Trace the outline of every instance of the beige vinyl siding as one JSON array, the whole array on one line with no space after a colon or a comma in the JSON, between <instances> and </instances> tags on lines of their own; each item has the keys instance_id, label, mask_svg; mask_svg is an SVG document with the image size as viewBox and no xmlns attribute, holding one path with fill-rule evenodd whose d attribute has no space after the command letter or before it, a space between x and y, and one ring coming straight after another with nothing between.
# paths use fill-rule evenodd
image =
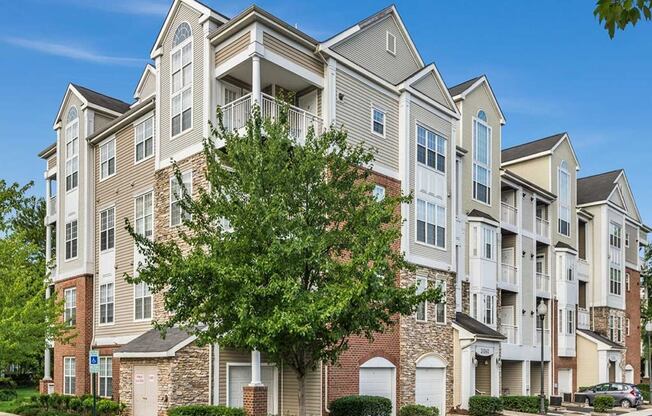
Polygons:
<instances>
[{"instance_id":1,"label":"beige vinyl siding","mask_svg":"<svg viewBox=\"0 0 652 416\"><path fill-rule=\"evenodd\" d=\"M530 395L538 395L541 389L540 374L540 369L541 367L540 362L532 361L530 363ZM544 366L544 393L548 396L549 388L549 371L550 363L545 361Z\"/></svg>"},{"instance_id":2,"label":"beige vinyl siding","mask_svg":"<svg viewBox=\"0 0 652 416\"><path fill-rule=\"evenodd\" d=\"M219 381L219 393L218 404L227 405L227 363L244 363L251 364L251 353L244 351L238 351L228 348L224 348L220 347L219 354L219 373L218 377ZM266 359L264 354L261 354L261 362L265 363Z\"/></svg>"},{"instance_id":3,"label":"beige vinyl siding","mask_svg":"<svg viewBox=\"0 0 652 416\"><path fill-rule=\"evenodd\" d=\"M543 156L538 158L506 166L507 169L549 191L552 191L550 179L550 166L549 164L550 156ZM554 205L553 203L549 209L551 210Z\"/></svg>"},{"instance_id":4,"label":"beige vinyl siding","mask_svg":"<svg viewBox=\"0 0 652 416\"><path fill-rule=\"evenodd\" d=\"M417 127L417 123L442 136L446 139L447 152L446 169L446 201L438 201L439 205L444 203L446 210L446 250L416 243L416 200L410 205L409 232L410 252L419 256L438 261L448 263L452 262L452 251L453 219L450 195L451 191L451 180L453 173L453 161L450 154L452 123L434 114L413 101L410 108L410 118L409 163L408 168L410 185L410 189L416 189L417 164L416 159Z\"/></svg>"},{"instance_id":5,"label":"beige vinyl siding","mask_svg":"<svg viewBox=\"0 0 652 416\"><path fill-rule=\"evenodd\" d=\"M625 234L623 234L623 246L625 250L625 258L628 263L636 264L638 260L638 229L634 227L629 224L626 224L625 231L629 236L629 247L625 247Z\"/></svg>"},{"instance_id":6,"label":"beige vinyl siding","mask_svg":"<svg viewBox=\"0 0 652 416\"><path fill-rule=\"evenodd\" d=\"M458 382L454 382L453 389L453 402L451 407L456 407L461 405L461 394L462 396L461 387L462 373L461 358L461 348L459 332L457 329L453 328L453 380Z\"/></svg>"},{"instance_id":7,"label":"beige vinyl siding","mask_svg":"<svg viewBox=\"0 0 652 416\"><path fill-rule=\"evenodd\" d=\"M411 85L418 91L448 108L453 109L446 97L447 93L443 91L442 87L438 81L433 73L431 72Z\"/></svg>"},{"instance_id":8,"label":"beige vinyl siding","mask_svg":"<svg viewBox=\"0 0 652 416\"><path fill-rule=\"evenodd\" d=\"M283 366L281 377L280 398L281 402L279 408L279 415L299 415L298 388L298 381L294 370L287 366ZM314 371L309 371L306 376L306 398L307 416L321 416L321 368L318 368Z\"/></svg>"},{"instance_id":9,"label":"beige vinyl siding","mask_svg":"<svg viewBox=\"0 0 652 416\"><path fill-rule=\"evenodd\" d=\"M516 196L521 202L521 214L523 229L530 232L535 232L535 202L533 199L533 195L529 191L525 191L525 197L523 197L523 193L517 192Z\"/></svg>"},{"instance_id":10,"label":"beige vinyl siding","mask_svg":"<svg viewBox=\"0 0 652 416\"><path fill-rule=\"evenodd\" d=\"M599 382L598 377L598 353L596 344L593 342L588 340L581 336L577 336L577 384L578 388L584 386L591 386Z\"/></svg>"},{"instance_id":11,"label":"beige vinyl siding","mask_svg":"<svg viewBox=\"0 0 652 416\"><path fill-rule=\"evenodd\" d=\"M570 146L568 141L566 139L554 152L552 156L551 171L552 192L557 195L557 199L551 204L549 212L550 226L552 230L553 244L554 245L561 241L576 248L577 218L576 208L577 194L577 166ZM567 162L571 190L570 197L570 209L571 213L570 222L570 236L565 236L559 233L558 220L558 209L560 201L558 182L559 175L558 175L560 163L564 160Z\"/></svg>"},{"instance_id":12,"label":"beige vinyl siding","mask_svg":"<svg viewBox=\"0 0 652 416\"><path fill-rule=\"evenodd\" d=\"M141 99L147 97L156 93L156 78L154 74L150 72L148 72L142 87L140 91L140 95Z\"/></svg>"},{"instance_id":13,"label":"beige vinyl siding","mask_svg":"<svg viewBox=\"0 0 652 416\"><path fill-rule=\"evenodd\" d=\"M501 390L501 394L508 395L522 395L522 366L524 365L524 361L511 361L503 360L501 364L501 377L502 383Z\"/></svg>"},{"instance_id":14,"label":"beige vinyl siding","mask_svg":"<svg viewBox=\"0 0 652 416\"><path fill-rule=\"evenodd\" d=\"M134 287L125 281L124 273L133 274L134 268L134 243L132 238L125 229L125 219L129 219L133 224L135 212L135 196L154 188L154 158L152 157L137 164L133 163L135 159L134 126L129 125L118 132L115 136L116 162L116 175L99 182L99 149L95 154L95 176L98 180L96 184L95 241L96 252L95 257L95 272L99 277L100 253L100 245L99 241L100 233L99 215L101 211L111 205L115 205L115 261L114 284L114 325L96 325L96 336L102 337L132 335L145 331L151 327L150 322L134 322ZM96 322L99 322L99 302L95 302L95 309ZM95 298L99 300L99 282L96 281Z\"/></svg>"},{"instance_id":15,"label":"beige vinyl siding","mask_svg":"<svg viewBox=\"0 0 652 416\"><path fill-rule=\"evenodd\" d=\"M178 152L196 144L200 144L203 138L203 70L204 57L203 50L204 35L202 27L198 24L199 13L193 9L181 3L172 19L172 23L164 38L162 45L162 54L160 64L160 80L161 84L160 93L160 134L157 143L160 144L159 161L166 161ZM193 45L193 87L192 127L171 140L171 55L173 36L180 23L186 21L190 26L192 31Z\"/></svg>"},{"instance_id":16,"label":"beige vinyl siding","mask_svg":"<svg viewBox=\"0 0 652 416\"><path fill-rule=\"evenodd\" d=\"M48 170L53 168L57 166L57 157L56 155L51 157L47 160L47 168ZM60 182L60 179L59 180Z\"/></svg>"},{"instance_id":17,"label":"beige vinyl siding","mask_svg":"<svg viewBox=\"0 0 652 416\"><path fill-rule=\"evenodd\" d=\"M391 169L398 170L398 97L392 97L378 91L338 68L336 76L337 91L345 96L342 100L336 100L336 125L344 127L348 133L349 142L356 144L363 143L377 150L375 161ZM385 137L381 137L373 133L371 129L372 106L376 106L385 112Z\"/></svg>"},{"instance_id":18,"label":"beige vinyl siding","mask_svg":"<svg viewBox=\"0 0 652 416\"><path fill-rule=\"evenodd\" d=\"M492 380L491 375L491 362L493 359L492 355L488 357L477 357L478 363L475 369L475 388L479 395L491 395L492 382L498 382L498 380Z\"/></svg>"},{"instance_id":19,"label":"beige vinyl siding","mask_svg":"<svg viewBox=\"0 0 652 416\"><path fill-rule=\"evenodd\" d=\"M103 129L112 122L115 118L114 116L110 115L103 114L98 112L95 112L94 121L94 133ZM91 133L93 132L89 132L89 136Z\"/></svg>"},{"instance_id":20,"label":"beige vinyl siding","mask_svg":"<svg viewBox=\"0 0 652 416\"><path fill-rule=\"evenodd\" d=\"M250 43L251 33L248 31L227 45L221 48L215 52L215 65L219 64L226 61L246 49Z\"/></svg>"},{"instance_id":21,"label":"beige vinyl siding","mask_svg":"<svg viewBox=\"0 0 652 416\"><path fill-rule=\"evenodd\" d=\"M619 207L623 208L624 209L625 207L619 193L617 189L615 189L612 193L609 198L609 202L610 201Z\"/></svg>"},{"instance_id":22,"label":"beige vinyl siding","mask_svg":"<svg viewBox=\"0 0 652 416\"><path fill-rule=\"evenodd\" d=\"M323 62L315 57L307 54L293 47L274 36L264 31L263 36L263 45L270 51L282 56L319 75L323 75L324 69Z\"/></svg>"},{"instance_id":23,"label":"beige vinyl siding","mask_svg":"<svg viewBox=\"0 0 652 416\"><path fill-rule=\"evenodd\" d=\"M411 52L402 31L393 16L390 15L333 46L332 49L346 58L388 81L393 84L397 84L421 68L419 64ZM386 49L386 36L387 30L396 37L396 55L389 53Z\"/></svg>"}]
</instances>

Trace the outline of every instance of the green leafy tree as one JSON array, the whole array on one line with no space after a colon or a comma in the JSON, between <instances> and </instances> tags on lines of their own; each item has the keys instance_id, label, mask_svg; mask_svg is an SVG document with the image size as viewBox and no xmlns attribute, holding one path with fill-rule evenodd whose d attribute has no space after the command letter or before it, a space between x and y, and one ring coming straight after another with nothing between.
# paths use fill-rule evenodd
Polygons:
<instances>
[{"instance_id":1,"label":"green leafy tree","mask_svg":"<svg viewBox=\"0 0 652 416\"><path fill-rule=\"evenodd\" d=\"M185 327L197 335L200 343L217 343L233 348L264 351L270 360L293 368L298 378L300 415L305 415L305 375L322 362L334 363L347 348L351 336L373 338L375 334L386 331L400 315L412 313L418 303L426 299L437 300L442 296L436 288L417 295L414 287L399 287L398 274L412 269L395 245L401 236L400 204L410 202L409 196L387 196L381 200L374 199L368 170L359 167L373 163L373 153L360 146L351 146L344 131L332 128L319 136L310 131L304 144L293 139L283 111L278 121L263 120L256 108L244 135L225 131L218 111L219 127L212 129L211 139L204 141L205 175L208 186L194 191L192 199L183 186L181 205L186 213L178 239L152 241L137 234L127 220L127 228L148 260L146 265L140 265L138 276L127 276L131 282L146 282L154 293L164 293L165 308L173 313L168 319L157 324L162 331L176 325ZM222 149L217 149L214 143L221 140L227 145ZM175 164L176 180L181 183L181 173Z\"/></svg>"},{"instance_id":2,"label":"green leafy tree","mask_svg":"<svg viewBox=\"0 0 652 416\"><path fill-rule=\"evenodd\" d=\"M641 321L642 335L644 347L643 356L646 360L649 355L649 347L647 340L647 335L645 332L646 323L652 322L652 245L648 244L644 249L641 267L641 284L645 292L646 296L641 303Z\"/></svg>"},{"instance_id":3,"label":"green leafy tree","mask_svg":"<svg viewBox=\"0 0 652 416\"><path fill-rule=\"evenodd\" d=\"M45 202L40 198L25 196L32 184L21 186L15 183L8 185L4 180L0 180L0 285L2 289L0 293L0 372L11 363L30 368L36 368L43 354L46 339L55 339L62 335L64 327L56 321L61 312L61 305L57 304L54 297L45 300L46 281L44 212L45 214Z\"/></svg>"},{"instance_id":4,"label":"green leafy tree","mask_svg":"<svg viewBox=\"0 0 652 416\"><path fill-rule=\"evenodd\" d=\"M652 0L598 0L593 14L598 18L600 22L608 32L611 38L614 38L616 29L623 30L629 25L635 26L639 20L644 19L648 21L652 19Z\"/></svg>"}]
</instances>

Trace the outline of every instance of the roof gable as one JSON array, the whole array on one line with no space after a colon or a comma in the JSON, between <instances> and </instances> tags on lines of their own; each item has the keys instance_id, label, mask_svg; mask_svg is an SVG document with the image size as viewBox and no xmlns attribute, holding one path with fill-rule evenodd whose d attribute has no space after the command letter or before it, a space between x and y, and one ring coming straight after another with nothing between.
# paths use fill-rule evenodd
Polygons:
<instances>
[{"instance_id":1,"label":"roof gable","mask_svg":"<svg viewBox=\"0 0 652 416\"><path fill-rule=\"evenodd\" d=\"M488 79L484 74L454 86L448 89L450 94L455 101L464 100L468 95L473 93L482 87L482 89L489 98L496 112L500 118L500 124L504 125L506 122L506 118L501 108L490 84Z\"/></svg>"},{"instance_id":2,"label":"roof gable","mask_svg":"<svg viewBox=\"0 0 652 416\"><path fill-rule=\"evenodd\" d=\"M518 145L502 150L501 155L502 161L502 165L506 166L523 161L551 155L562 145L566 144L569 148L575 162L577 171L580 168L579 161L573 147L568 134L564 132Z\"/></svg>"},{"instance_id":3,"label":"roof gable","mask_svg":"<svg viewBox=\"0 0 652 416\"><path fill-rule=\"evenodd\" d=\"M144 98L150 95L147 90L151 88L151 83L155 82L156 74L156 70L151 64L147 64L141 76L134 92L134 99L138 100Z\"/></svg>"},{"instance_id":4,"label":"roof gable","mask_svg":"<svg viewBox=\"0 0 652 416\"><path fill-rule=\"evenodd\" d=\"M617 180L618 187L617 187L619 195L623 202L624 206L623 208L625 209L630 217L634 219L638 222L642 222L642 218L640 212L636 203L636 200L632 191L624 170L622 170Z\"/></svg>"},{"instance_id":5,"label":"roof gable","mask_svg":"<svg viewBox=\"0 0 652 416\"><path fill-rule=\"evenodd\" d=\"M621 190L620 192L620 188L617 184L616 186L611 193L608 199L608 200L616 205L621 208L626 210L626 205Z\"/></svg>"},{"instance_id":6,"label":"roof gable","mask_svg":"<svg viewBox=\"0 0 652 416\"><path fill-rule=\"evenodd\" d=\"M623 170L613 170L615 171L606 172L582 178L578 178L577 183L577 205L583 205L607 201L616 187L616 182L622 171Z\"/></svg>"},{"instance_id":7,"label":"roof gable","mask_svg":"<svg viewBox=\"0 0 652 416\"><path fill-rule=\"evenodd\" d=\"M62 118L63 112L70 97L74 96L81 102L81 106L80 110L90 107L112 115L117 116L125 112L130 108L130 104L120 100L76 84L70 83L65 92L55 118L53 128L55 128Z\"/></svg>"},{"instance_id":8,"label":"roof gable","mask_svg":"<svg viewBox=\"0 0 652 416\"><path fill-rule=\"evenodd\" d=\"M415 89L432 99L446 106L451 109L455 109L454 104L451 104L451 100L449 95L445 88L440 84L434 73L431 72L412 84Z\"/></svg>"}]
</instances>

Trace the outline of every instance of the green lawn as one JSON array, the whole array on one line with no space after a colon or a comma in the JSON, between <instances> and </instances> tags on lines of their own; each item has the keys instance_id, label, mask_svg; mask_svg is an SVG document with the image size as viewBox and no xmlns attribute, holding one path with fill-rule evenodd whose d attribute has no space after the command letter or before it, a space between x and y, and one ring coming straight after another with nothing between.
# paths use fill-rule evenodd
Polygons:
<instances>
[{"instance_id":1,"label":"green lawn","mask_svg":"<svg viewBox=\"0 0 652 416\"><path fill-rule=\"evenodd\" d=\"M0 401L0 412L10 412L16 407L18 403L30 397L38 394L38 391L36 387L22 387L17 389L18 398L13 401Z\"/></svg>"}]
</instances>

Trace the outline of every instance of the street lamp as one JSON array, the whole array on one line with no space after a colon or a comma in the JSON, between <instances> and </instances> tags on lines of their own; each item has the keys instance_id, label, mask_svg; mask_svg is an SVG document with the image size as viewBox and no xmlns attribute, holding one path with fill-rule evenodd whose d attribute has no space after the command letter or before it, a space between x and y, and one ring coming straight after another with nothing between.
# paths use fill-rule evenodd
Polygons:
<instances>
[{"instance_id":1,"label":"street lamp","mask_svg":"<svg viewBox=\"0 0 652 416\"><path fill-rule=\"evenodd\" d=\"M537 308L537 314L540 320L541 334L541 361L540 376L541 380L540 387L540 414L545 415L545 403L544 380L544 320L547 313L547 307L542 298Z\"/></svg>"},{"instance_id":2,"label":"street lamp","mask_svg":"<svg viewBox=\"0 0 652 416\"><path fill-rule=\"evenodd\" d=\"M652 332L652 321L647 321L645 327L647 334L647 338L648 350L647 354L648 374L649 394L650 394L648 402L652 403L652 382L649 381L652 379L652 366L651 353L650 348L651 350L651 345L650 340Z\"/></svg>"}]
</instances>

